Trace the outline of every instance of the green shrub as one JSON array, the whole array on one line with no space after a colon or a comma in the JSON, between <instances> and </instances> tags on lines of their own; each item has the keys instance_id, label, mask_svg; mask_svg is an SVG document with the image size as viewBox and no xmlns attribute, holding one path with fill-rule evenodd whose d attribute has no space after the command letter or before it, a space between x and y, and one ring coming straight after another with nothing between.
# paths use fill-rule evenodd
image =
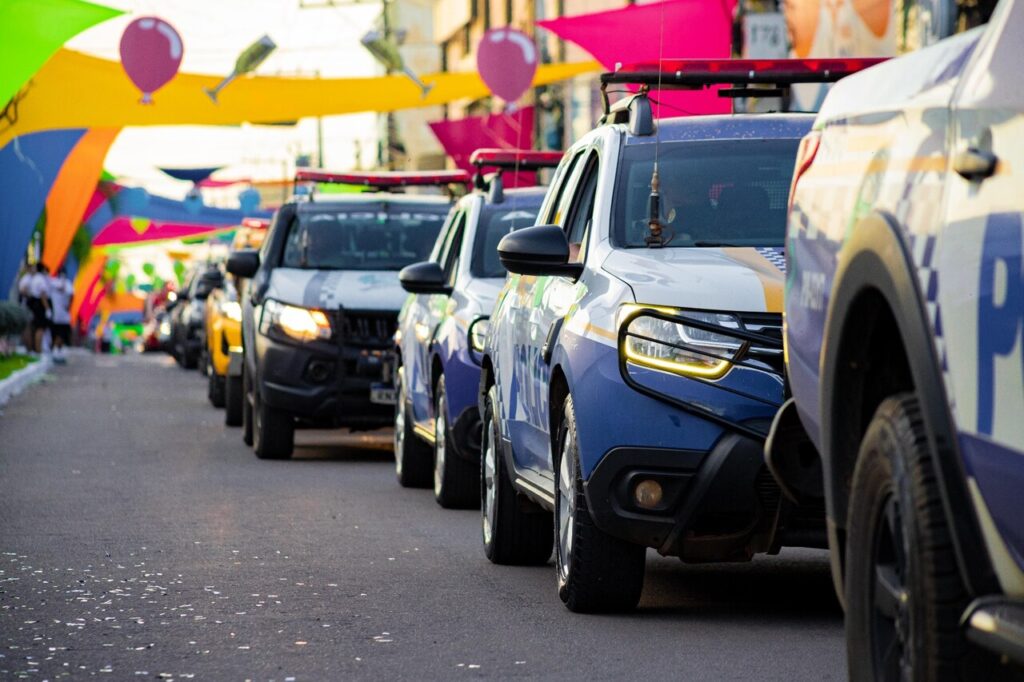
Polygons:
<instances>
[{"instance_id":1,"label":"green shrub","mask_svg":"<svg viewBox=\"0 0 1024 682\"><path fill-rule=\"evenodd\" d=\"M30 322L31 318L29 312L24 308L16 303L8 301L0 301L0 337L14 336L22 333Z\"/></svg>"}]
</instances>

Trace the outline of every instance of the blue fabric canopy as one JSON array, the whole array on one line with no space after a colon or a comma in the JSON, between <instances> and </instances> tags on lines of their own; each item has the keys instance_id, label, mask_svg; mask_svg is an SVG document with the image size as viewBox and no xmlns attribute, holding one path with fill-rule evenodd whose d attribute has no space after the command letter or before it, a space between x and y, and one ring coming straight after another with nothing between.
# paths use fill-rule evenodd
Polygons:
<instances>
[{"instance_id":1,"label":"blue fabric canopy","mask_svg":"<svg viewBox=\"0 0 1024 682\"><path fill-rule=\"evenodd\" d=\"M0 298L6 298L14 285L18 270L35 226L44 208L47 195L65 159L85 132L84 128L33 133L15 138L0 150L0 207Z\"/></svg>"},{"instance_id":2,"label":"blue fabric canopy","mask_svg":"<svg viewBox=\"0 0 1024 682\"><path fill-rule=\"evenodd\" d=\"M192 182L196 184L206 179L222 167L209 167L207 168L159 168L162 172L175 179Z\"/></svg>"},{"instance_id":3,"label":"blue fabric canopy","mask_svg":"<svg viewBox=\"0 0 1024 682\"><path fill-rule=\"evenodd\" d=\"M115 217L122 216L147 218L155 221L189 223L216 226L227 226L240 224L244 217L268 218L272 215L269 211L215 208L207 206L150 194L141 188L126 187L122 189L111 199L101 204L85 224L90 233L95 235L112 221Z\"/></svg>"}]
</instances>

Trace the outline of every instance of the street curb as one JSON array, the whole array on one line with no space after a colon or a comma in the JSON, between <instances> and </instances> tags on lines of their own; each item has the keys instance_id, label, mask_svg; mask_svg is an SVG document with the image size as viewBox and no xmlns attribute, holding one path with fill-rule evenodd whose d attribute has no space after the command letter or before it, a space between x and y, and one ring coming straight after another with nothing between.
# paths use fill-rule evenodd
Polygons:
<instances>
[{"instance_id":1,"label":"street curb","mask_svg":"<svg viewBox=\"0 0 1024 682\"><path fill-rule=\"evenodd\" d=\"M22 392L28 386L40 380L51 367L51 359L47 356L43 356L33 363L14 373L0 382L0 408L6 406L10 399Z\"/></svg>"}]
</instances>

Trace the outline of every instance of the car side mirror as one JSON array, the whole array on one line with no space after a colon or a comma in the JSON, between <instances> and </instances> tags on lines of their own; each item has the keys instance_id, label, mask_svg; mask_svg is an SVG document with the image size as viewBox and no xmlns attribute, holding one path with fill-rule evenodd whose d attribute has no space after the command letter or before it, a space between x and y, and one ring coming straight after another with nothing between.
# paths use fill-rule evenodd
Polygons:
<instances>
[{"instance_id":1,"label":"car side mirror","mask_svg":"<svg viewBox=\"0 0 1024 682\"><path fill-rule=\"evenodd\" d=\"M255 275L259 268L260 263L259 252L254 249L241 249L230 254L227 261L226 268L229 273L238 277L249 279Z\"/></svg>"},{"instance_id":2,"label":"car side mirror","mask_svg":"<svg viewBox=\"0 0 1024 682\"><path fill-rule=\"evenodd\" d=\"M407 266L400 271L399 280L403 289L413 294L450 294L452 290L447 284L444 272L439 263L431 261L426 261Z\"/></svg>"},{"instance_id":3,"label":"car side mirror","mask_svg":"<svg viewBox=\"0 0 1024 682\"><path fill-rule=\"evenodd\" d=\"M564 231L556 225L540 225L514 231L502 238L498 245L499 258L504 267L510 272L523 275L550 276L561 276L568 277L575 281L581 276L584 267L582 263L570 263L570 246Z\"/></svg>"}]
</instances>

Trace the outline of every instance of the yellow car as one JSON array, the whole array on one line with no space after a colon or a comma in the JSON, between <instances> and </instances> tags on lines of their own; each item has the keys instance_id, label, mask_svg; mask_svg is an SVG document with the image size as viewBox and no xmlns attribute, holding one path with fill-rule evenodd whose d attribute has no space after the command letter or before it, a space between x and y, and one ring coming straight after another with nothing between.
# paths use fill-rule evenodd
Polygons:
<instances>
[{"instance_id":1,"label":"yellow car","mask_svg":"<svg viewBox=\"0 0 1024 682\"><path fill-rule=\"evenodd\" d=\"M205 340L208 381L208 397L214 407L225 407L225 425L239 427L242 423L242 390L241 361L242 345L240 296L246 284L244 280L228 277L223 287L213 291L206 302ZM259 249L266 233L266 222L247 220L237 232L231 246L232 251L243 249Z\"/></svg>"}]
</instances>

